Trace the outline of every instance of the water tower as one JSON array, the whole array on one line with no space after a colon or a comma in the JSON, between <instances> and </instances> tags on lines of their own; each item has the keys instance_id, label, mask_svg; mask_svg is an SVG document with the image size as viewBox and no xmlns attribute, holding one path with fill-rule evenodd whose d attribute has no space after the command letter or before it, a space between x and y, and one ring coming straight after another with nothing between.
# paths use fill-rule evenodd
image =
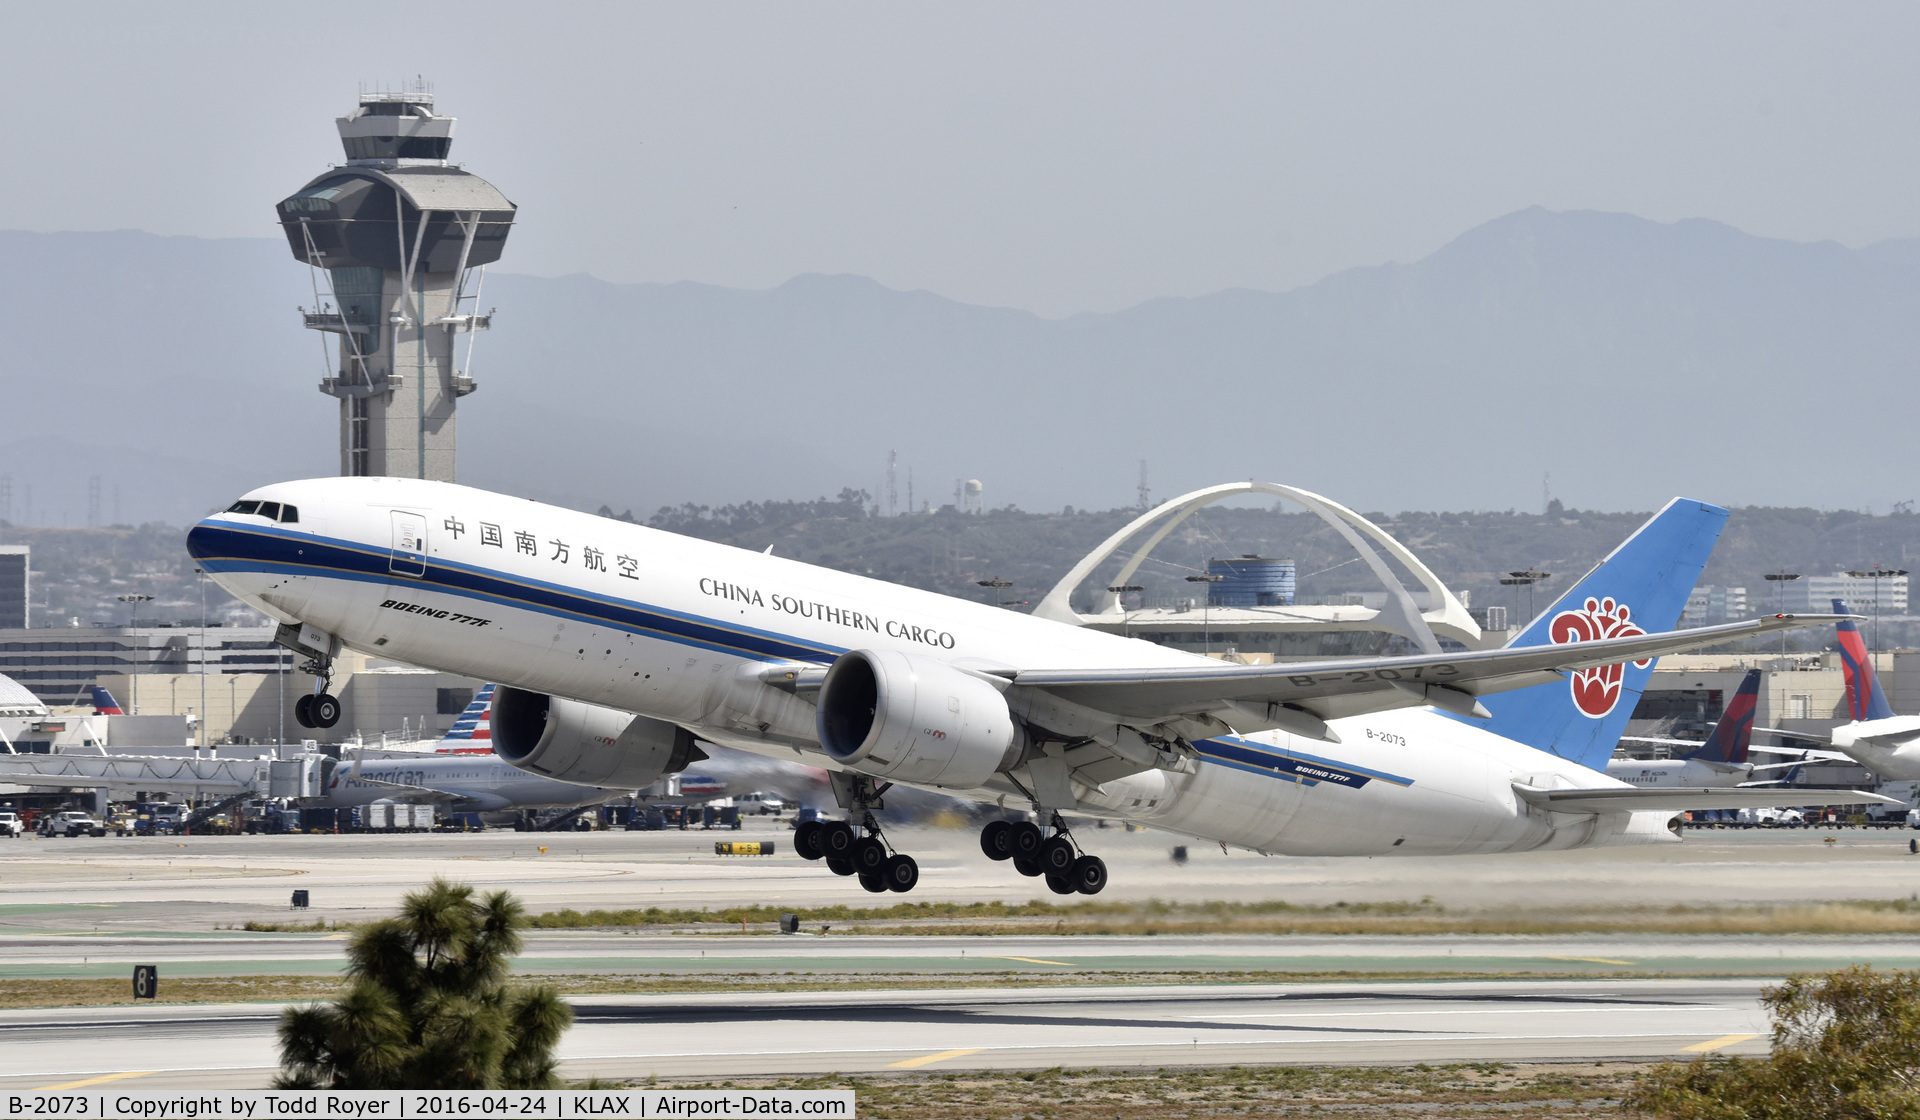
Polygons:
<instances>
[{"instance_id":1,"label":"water tower","mask_svg":"<svg viewBox=\"0 0 1920 1120\"><path fill-rule=\"evenodd\" d=\"M362 92L356 109L336 121L347 158L277 205L292 254L313 270L315 307L304 312L306 327L340 336L319 390L339 400L341 474L414 477L453 481L456 473L455 402L476 388L470 375L474 332L488 329L491 315L478 311L485 266L499 260L517 208L488 182L447 161L456 119L436 114L430 85L417 81L396 92Z\"/></svg>"}]
</instances>

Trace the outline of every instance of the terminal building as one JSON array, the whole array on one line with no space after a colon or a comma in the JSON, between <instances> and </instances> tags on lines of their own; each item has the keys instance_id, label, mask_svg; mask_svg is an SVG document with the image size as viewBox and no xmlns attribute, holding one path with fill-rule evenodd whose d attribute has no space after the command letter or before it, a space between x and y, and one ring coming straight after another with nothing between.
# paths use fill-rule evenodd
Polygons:
<instances>
[{"instance_id":1,"label":"terminal building","mask_svg":"<svg viewBox=\"0 0 1920 1120\"><path fill-rule=\"evenodd\" d=\"M0 629L0 671L55 714L92 711L91 686L106 686L128 716L173 716L185 719L186 739L200 745L273 743L314 739L324 743L361 740L444 735L482 683L472 679L348 655L340 659L336 687L344 709L340 723L324 732L300 727L292 716L293 703L313 679L295 673L296 655L274 642L275 627L162 626Z\"/></svg>"}]
</instances>

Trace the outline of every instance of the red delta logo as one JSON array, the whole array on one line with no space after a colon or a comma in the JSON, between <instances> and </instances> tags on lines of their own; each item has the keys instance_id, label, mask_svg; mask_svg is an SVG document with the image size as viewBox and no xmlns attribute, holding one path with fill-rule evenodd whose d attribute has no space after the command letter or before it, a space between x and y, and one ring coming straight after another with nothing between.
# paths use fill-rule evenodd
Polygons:
<instances>
[{"instance_id":1,"label":"red delta logo","mask_svg":"<svg viewBox=\"0 0 1920 1120\"><path fill-rule=\"evenodd\" d=\"M1597 600L1590 595L1580 609L1561 612L1550 621L1549 636L1553 644L1559 644L1644 635L1645 631L1630 620L1630 607L1609 597ZM1625 663L1574 670L1569 679L1572 700L1582 713L1596 719L1607 716L1617 705L1622 688ZM1652 659L1633 662L1638 667L1647 667Z\"/></svg>"}]
</instances>

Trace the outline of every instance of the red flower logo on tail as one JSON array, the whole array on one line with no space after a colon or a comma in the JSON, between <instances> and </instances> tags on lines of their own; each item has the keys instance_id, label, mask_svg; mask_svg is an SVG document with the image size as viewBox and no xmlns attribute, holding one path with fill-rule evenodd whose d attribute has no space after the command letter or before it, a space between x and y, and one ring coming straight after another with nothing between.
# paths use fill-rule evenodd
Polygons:
<instances>
[{"instance_id":1,"label":"red flower logo on tail","mask_svg":"<svg viewBox=\"0 0 1920 1120\"><path fill-rule=\"evenodd\" d=\"M1561 612L1550 621L1549 639L1556 644L1643 635L1647 632L1630 620L1630 607L1609 597L1597 600L1588 596L1581 609ZM1617 705L1622 688L1625 663L1574 670L1569 680L1572 699L1581 713L1596 719L1607 716ZM1634 662L1638 668L1651 664L1651 658Z\"/></svg>"}]
</instances>

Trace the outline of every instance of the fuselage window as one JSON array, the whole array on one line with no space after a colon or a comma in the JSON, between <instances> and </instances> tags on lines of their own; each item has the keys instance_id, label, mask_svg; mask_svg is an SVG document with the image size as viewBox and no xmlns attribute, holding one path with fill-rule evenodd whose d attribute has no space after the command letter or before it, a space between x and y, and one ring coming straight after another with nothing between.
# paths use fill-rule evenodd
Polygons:
<instances>
[{"instance_id":1,"label":"fuselage window","mask_svg":"<svg viewBox=\"0 0 1920 1120\"><path fill-rule=\"evenodd\" d=\"M227 512L242 514L253 514L258 510L260 502L256 500L243 500L234 502Z\"/></svg>"},{"instance_id":2,"label":"fuselage window","mask_svg":"<svg viewBox=\"0 0 1920 1120\"><path fill-rule=\"evenodd\" d=\"M297 507L287 503L281 507L281 513L278 520L284 523L299 523L299 516Z\"/></svg>"},{"instance_id":3,"label":"fuselage window","mask_svg":"<svg viewBox=\"0 0 1920 1120\"><path fill-rule=\"evenodd\" d=\"M262 502L257 514L270 520L278 520L280 513L280 502Z\"/></svg>"}]
</instances>

